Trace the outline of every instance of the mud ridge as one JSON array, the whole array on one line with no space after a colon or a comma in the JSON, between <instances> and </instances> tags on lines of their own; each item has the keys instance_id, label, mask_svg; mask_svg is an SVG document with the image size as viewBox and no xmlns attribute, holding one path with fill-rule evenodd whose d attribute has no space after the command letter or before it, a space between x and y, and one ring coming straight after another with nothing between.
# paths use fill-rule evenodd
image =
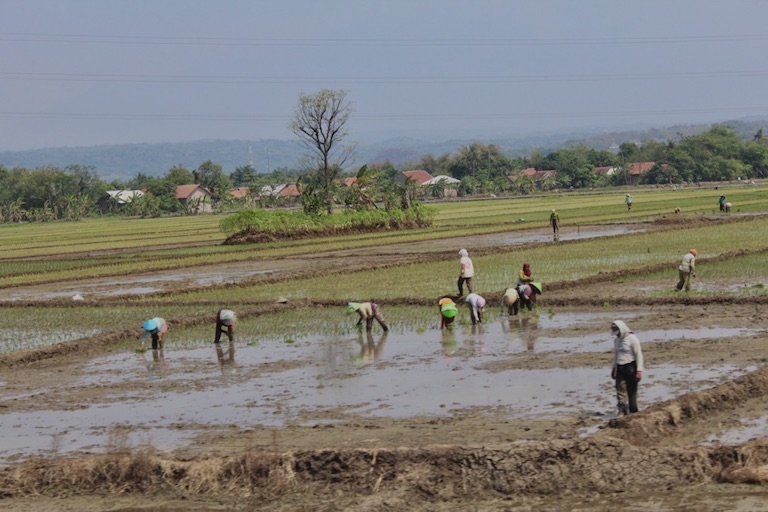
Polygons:
<instances>
[{"instance_id":1,"label":"mud ridge","mask_svg":"<svg viewBox=\"0 0 768 512\"><path fill-rule=\"evenodd\" d=\"M310 491L318 492L371 494L390 491L417 496L422 500L449 500L491 493L500 496L548 496L650 490L716 482L766 482L768 474L763 468L768 460L768 442L754 442L727 448L665 448L636 446L621 440L607 438L571 441L559 440L512 447L435 446L420 448L313 450L280 453L252 451L236 456L182 460L159 456L149 452L134 454L120 452L77 458L35 459L1 470L0 484L6 498L35 495L67 496L74 487L81 493L151 493L173 492L185 495L238 495L243 497L264 496L274 500L285 494Z\"/></svg>"}]
</instances>

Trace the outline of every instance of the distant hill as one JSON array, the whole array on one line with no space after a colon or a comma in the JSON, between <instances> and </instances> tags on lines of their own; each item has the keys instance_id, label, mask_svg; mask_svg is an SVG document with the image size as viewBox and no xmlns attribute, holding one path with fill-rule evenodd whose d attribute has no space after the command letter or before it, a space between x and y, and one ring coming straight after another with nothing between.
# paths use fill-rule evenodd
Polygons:
<instances>
[{"instance_id":1,"label":"distant hill","mask_svg":"<svg viewBox=\"0 0 768 512\"><path fill-rule=\"evenodd\" d=\"M63 168L70 165L93 166L97 175L106 180L125 180L135 177L139 172L153 176L163 175L174 166L180 165L192 170L208 160L221 164L225 172L230 173L252 161L258 172L269 172L277 168L298 169L303 150L296 140L201 140L181 143L154 143L50 148L33 150L0 152L0 164L8 168L18 167L37 168L48 166ZM509 157L527 156L535 149L544 154L578 144L600 150L615 148L626 142L642 143L649 140L666 141L701 133L711 128L711 124L679 125L662 128L597 132L577 132L530 136L510 136L465 138L440 141L429 141L411 137L390 138L358 144L356 164L390 161L397 166L418 162L422 155L430 154L436 157L447 153L453 155L460 147L476 142L496 145ZM761 127L768 132L766 119L750 119L716 123L732 127L744 140L750 140Z\"/></svg>"}]
</instances>

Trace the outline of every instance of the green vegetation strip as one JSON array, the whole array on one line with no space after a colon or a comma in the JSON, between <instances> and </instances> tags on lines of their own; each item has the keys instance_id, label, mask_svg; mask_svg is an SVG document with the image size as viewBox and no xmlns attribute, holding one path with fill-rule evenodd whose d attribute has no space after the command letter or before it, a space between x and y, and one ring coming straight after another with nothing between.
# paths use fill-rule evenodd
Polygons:
<instances>
[{"instance_id":1,"label":"green vegetation strip","mask_svg":"<svg viewBox=\"0 0 768 512\"><path fill-rule=\"evenodd\" d=\"M755 251L768 249L768 219L758 218L734 224L720 224L579 241L544 244L531 247L517 247L473 258L477 274L475 288L480 293L498 291L515 283L519 269L526 260L531 263L535 274L544 284L546 294L546 283L582 279L603 272L612 272L668 264L671 273L675 275L680 258L691 248L697 248L701 260L732 252L737 249ZM291 298L361 299L365 298L392 299L403 297L427 297L456 292L456 280L458 273L458 256L454 259L395 266L346 273L341 277L337 274L253 286L225 287L160 297L158 301L269 299L280 295ZM375 262L385 266L387 261Z\"/></svg>"}]
</instances>

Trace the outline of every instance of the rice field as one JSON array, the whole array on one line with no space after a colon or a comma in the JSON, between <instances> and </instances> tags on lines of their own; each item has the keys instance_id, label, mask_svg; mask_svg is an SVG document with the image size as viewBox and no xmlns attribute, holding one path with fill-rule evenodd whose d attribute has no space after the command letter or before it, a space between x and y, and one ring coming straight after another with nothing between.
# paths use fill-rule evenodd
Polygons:
<instances>
[{"instance_id":1,"label":"rice field","mask_svg":"<svg viewBox=\"0 0 768 512\"><path fill-rule=\"evenodd\" d=\"M455 292L457 257L452 255L472 236L494 234L511 238L546 226L551 208L559 209L562 232L590 225L637 224L671 216L675 206L684 210L680 218L692 220L689 228L684 222L675 228L563 242L503 247L472 255L477 272L476 289L482 293L498 292L512 284L523 261L530 261L539 280L546 283L580 280L605 272L650 268L651 278L674 279L678 260L691 246L699 249L699 276L714 275L749 284L741 289L707 290L708 294L762 294L767 281L768 221L761 214L768 198L768 185L743 185L722 190L696 188L633 190L635 201L631 212L626 211L621 194L606 190L529 197L433 203L438 212L435 225L429 229L277 242L244 246L221 246L225 236L219 229L221 215L152 219L92 219L84 221L0 226L0 292L43 283L65 283L85 279L115 279L131 276L252 261L310 258L320 270L335 251L382 247L409 252L413 243L440 242L442 248L410 264L263 283L212 286L202 289L125 298L121 304L90 302L66 308L44 303L17 305L1 300L5 328L0 330L0 353L69 341L106 331L135 328L145 317L160 316L171 319L214 315L217 305L274 301L275 297L332 301L363 300L373 297L386 302L395 322L416 330L428 328L422 319L405 319L410 308L397 308L398 301L412 297L427 298ZM337 322L340 310L319 307L309 315L294 311L267 315L253 335L273 339L300 335L298 326L312 325L315 334L327 329L343 334L352 327ZM732 215L744 217L737 223L701 222L701 218L717 218L716 201L722 192L735 204ZM388 255L371 256L371 265L386 263ZM725 261L717 259L738 251L745 252ZM627 277L629 283L642 277Z\"/></svg>"}]
</instances>

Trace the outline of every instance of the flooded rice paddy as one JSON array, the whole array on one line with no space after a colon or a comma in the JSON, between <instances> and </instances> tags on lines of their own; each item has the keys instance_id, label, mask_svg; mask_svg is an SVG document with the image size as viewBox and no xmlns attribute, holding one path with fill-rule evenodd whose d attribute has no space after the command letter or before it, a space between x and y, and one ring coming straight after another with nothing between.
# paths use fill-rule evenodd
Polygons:
<instances>
[{"instance_id":1,"label":"flooded rice paddy","mask_svg":"<svg viewBox=\"0 0 768 512\"><path fill-rule=\"evenodd\" d=\"M32 406L22 412L3 414L0 406L0 460L11 461L37 453L102 452L114 441L116 430L133 446L148 445L167 451L190 442L197 432L219 428L258 429L294 424L313 425L364 417L403 418L489 412L511 418L582 417L587 423L584 434L598 428L614 413L615 402L610 370L613 345L607 327L614 318L633 319L634 313L601 311L593 313L524 314L517 317L490 314L482 326L458 325L442 332L437 325L410 329L395 324L388 334L377 328L370 334L349 329L357 318L339 317L345 324L335 330L346 334L313 334L290 337L253 337L249 325L261 319L245 319L240 322L235 343L211 344L209 329L191 329L168 332L165 350L138 352L131 347L86 361L61 385L54 387L43 382L33 391L16 394L3 381L0 401L49 399L46 406ZM720 364L715 366L682 366L655 359L652 350L646 349L647 368L640 390L640 407L729 380L756 368ZM706 326L697 328L654 329L638 333L643 343L668 343L688 339L716 339L751 335L750 329ZM546 360L534 369L521 369L515 362L532 356ZM558 361L570 357L584 357L588 363L562 368ZM745 424L743 434L729 434L736 440L765 425L759 422L753 426ZM77 389L89 388L89 403L77 402ZM576 331L587 334L567 335L572 327L582 327Z\"/></svg>"}]
</instances>

